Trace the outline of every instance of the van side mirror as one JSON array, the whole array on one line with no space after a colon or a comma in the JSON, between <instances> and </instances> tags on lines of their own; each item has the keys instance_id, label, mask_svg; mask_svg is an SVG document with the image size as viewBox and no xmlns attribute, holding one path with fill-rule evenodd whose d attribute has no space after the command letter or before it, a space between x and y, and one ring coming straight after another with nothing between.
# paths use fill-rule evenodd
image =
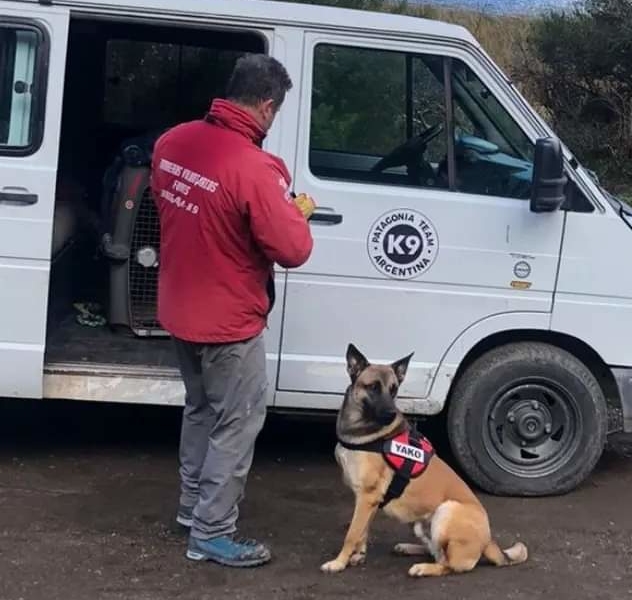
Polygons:
<instances>
[{"instance_id":1,"label":"van side mirror","mask_svg":"<svg viewBox=\"0 0 632 600\"><path fill-rule=\"evenodd\" d=\"M557 211L565 200L565 188L567 181L564 171L562 150L560 142L555 138L540 138L536 143L530 205L530 210L536 213Z\"/></svg>"}]
</instances>

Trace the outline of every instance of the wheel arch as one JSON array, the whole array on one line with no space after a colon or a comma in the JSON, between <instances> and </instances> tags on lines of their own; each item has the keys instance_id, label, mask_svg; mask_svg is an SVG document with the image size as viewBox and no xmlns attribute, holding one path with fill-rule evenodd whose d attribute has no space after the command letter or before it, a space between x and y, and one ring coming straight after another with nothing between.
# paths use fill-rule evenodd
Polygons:
<instances>
[{"instance_id":1,"label":"wheel arch","mask_svg":"<svg viewBox=\"0 0 632 600\"><path fill-rule=\"evenodd\" d=\"M525 328L526 329L512 329L493 333L481 339L468 350L460 362L453 377L446 396L445 409L449 406L455 384L470 365L476 360L490 350L499 346L520 342L539 342L548 344L566 351L585 364L597 380L609 405L615 408L621 408L621 400L618 388L611 370L600 355L590 346L578 338L567 334L554 331Z\"/></svg>"}]
</instances>

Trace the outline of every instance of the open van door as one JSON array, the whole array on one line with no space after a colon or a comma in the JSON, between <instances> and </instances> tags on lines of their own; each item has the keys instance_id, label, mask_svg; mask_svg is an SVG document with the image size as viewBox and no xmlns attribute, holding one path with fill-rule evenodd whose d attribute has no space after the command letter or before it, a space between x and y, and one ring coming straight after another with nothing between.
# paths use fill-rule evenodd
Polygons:
<instances>
[{"instance_id":1,"label":"open van door","mask_svg":"<svg viewBox=\"0 0 632 600\"><path fill-rule=\"evenodd\" d=\"M42 397L47 307L55 193L69 15L68 10L28 3L4 2L0 5L0 397Z\"/></svg>"}]
</instances>

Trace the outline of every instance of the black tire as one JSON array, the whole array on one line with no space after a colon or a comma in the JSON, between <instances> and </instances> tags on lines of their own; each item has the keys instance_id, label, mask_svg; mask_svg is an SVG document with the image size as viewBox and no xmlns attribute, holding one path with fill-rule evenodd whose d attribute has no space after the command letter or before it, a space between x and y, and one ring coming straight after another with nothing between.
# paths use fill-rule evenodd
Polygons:
<instances>
[{"instance_id":1,"label":"black tire","mask_svg":"<svg viewBox=\"0 0 632 600\"><path fill-rule=\"evenodd\" d=\"M607 407L603 392L597 380L586 366L571 354L561 349L544 343L524 342L500 346L486 353L471 364L455 383L447 414L448 438L455 457L467 477L482 490L495 495L536 496L564 494L575 488L589 476L603 452L607 434Z\"/></svg>"}]
</instances>

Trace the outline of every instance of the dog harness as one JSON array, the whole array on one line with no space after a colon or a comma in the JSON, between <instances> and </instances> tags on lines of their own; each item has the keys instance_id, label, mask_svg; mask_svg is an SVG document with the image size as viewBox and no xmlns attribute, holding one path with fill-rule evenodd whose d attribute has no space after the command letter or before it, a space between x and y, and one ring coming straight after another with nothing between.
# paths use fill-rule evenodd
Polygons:
<instances>
[{"instance_id":1,"label":"dog harness","mask_svg":"<svg viewBox=\"0 0 632 600\"><path fill-rule=\"evenodd\" d=\"M351 444L338 439L338 442L347 449L378 453L382 454L386 462L394 471L394 476L379 507L383 508L392 500L401 496L411 479L419 477L426 469L435 453L433 446L427 438L417 432L405 431L393 437L362 444Z\"/></svg>"}]
</instances>

